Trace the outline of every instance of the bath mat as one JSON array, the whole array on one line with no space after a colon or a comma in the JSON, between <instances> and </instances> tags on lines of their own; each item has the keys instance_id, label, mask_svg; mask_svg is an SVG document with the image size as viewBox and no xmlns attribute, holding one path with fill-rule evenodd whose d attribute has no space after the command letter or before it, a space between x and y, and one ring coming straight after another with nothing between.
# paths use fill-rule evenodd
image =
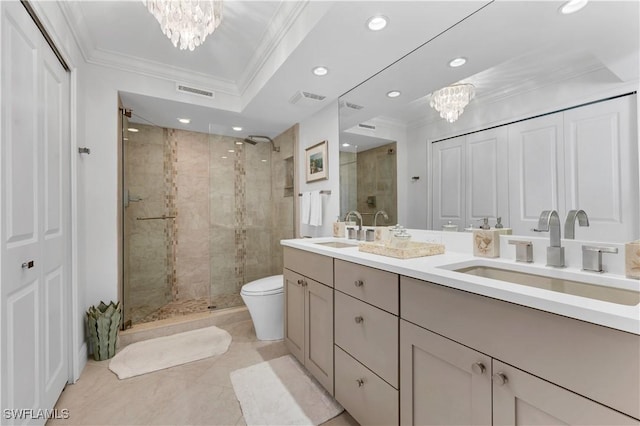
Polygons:
<instances>
[{"instance_id":1,"label":"bath mat","mask_svg":"<svg viewBox=\"0 0 640 426\"><path fill-rule=\"evenodd\" d=\"M230 376L236 396L240 403L245 422L248 426L257 425L318 425L338 415L344 410L300 364L293 356L287 355L282 357L231 372Z\"/></svg>"},{"instance_id":2,"label":"bath mat","mask_svg":"<svg viewBox=\"0 0 640 426\"><path fill-rule=\"evenodd\" d=\"M198 329L134 343L127 346L115 355L110 362L109 369L115 373L119 379L124 379L198 360L209 357L222 354L227 351L232 339L228 332L212 325L211 327Z\"/></svg>"}]
</instances>

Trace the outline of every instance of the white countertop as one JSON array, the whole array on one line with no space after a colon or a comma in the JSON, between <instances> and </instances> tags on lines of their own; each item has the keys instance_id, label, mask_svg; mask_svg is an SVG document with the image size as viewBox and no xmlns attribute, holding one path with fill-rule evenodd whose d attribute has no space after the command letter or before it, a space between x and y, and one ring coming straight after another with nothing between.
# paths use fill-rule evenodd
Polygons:
<instances>
[{"instance_id":1,"label":"white countertop","mask_svg":"<svg viewBox=\"0 0 640 426\"><path fill-rule=\"evenodd\" d=\"M635 334L640 336L640 305L631 306L602 301L553 291L455 272L450 265L454 265L456 268L474 265L501 267L519 271L635 291L640 291L640 281L625 278L615 274L597 274L583 271L578 268L570 267L559 269L547 267L541 263L519 264L510 259L498 258L492 259L477 257L465 252L449 250L445 243L445 254L409 259L398 259L359 251L358 246L339 248L316 244L320 242L338 241L354 244L358 242L341 238L305 238L301 239L281 240L282 245L340 259L469 292L541 310Z\"/></svg>"}]
</instances>

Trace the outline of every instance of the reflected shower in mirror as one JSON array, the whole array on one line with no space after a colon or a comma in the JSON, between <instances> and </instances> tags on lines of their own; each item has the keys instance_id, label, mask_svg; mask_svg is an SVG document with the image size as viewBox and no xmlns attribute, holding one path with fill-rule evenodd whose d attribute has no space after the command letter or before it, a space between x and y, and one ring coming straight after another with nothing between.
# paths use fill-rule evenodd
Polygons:
<instances>
[{"instance_id":1,"label":"reflected shower in mirror","mask_svg":"<svg viewBox=\"0 0 640 426\"><path fill-rule=\"evenodd\" d=\"M377 212L384 212L379 214L376 223L378 225L389 225L397 223L397 180L396 141L373 137L347 131L341 134L340 163L340 195L341 219L348 212L354 210L360 212L363 218L363 225L372 226Z\"/></svg>"}]
</instances>

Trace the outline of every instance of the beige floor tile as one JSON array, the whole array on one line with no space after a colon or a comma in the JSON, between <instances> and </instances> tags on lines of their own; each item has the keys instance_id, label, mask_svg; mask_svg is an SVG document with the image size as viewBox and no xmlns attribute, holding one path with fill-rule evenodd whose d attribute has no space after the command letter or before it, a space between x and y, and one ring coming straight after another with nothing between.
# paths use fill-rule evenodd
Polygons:
<instances>
[{"instance_id":1,"label":"beige floor tile","mask_svg":"<svg viewBox=\"0 0 640 426\"><path fill-rule=\"evenodd\" d=\"M64 420L51 420L47 424L52 426L89 425L245 425L241 410L232 387L229 375L234 370L279 357L288 353L283 341L265 342L257 340L250 319L219 326L231 333L233 340L228 351L222 355L123 380L119 380L108 368L109 361L99 361L89 360L77 383L67 386L56 404L56 409L68 409L71 418ZM325 424L332 426L358 426L354 419L345 412Z\"/></svg>"}]
</instances>

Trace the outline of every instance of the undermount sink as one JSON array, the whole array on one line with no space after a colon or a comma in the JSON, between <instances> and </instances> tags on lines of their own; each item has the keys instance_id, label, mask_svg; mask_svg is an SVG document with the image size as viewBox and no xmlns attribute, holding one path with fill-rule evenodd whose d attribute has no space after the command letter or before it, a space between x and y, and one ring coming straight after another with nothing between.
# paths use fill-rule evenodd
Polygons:
<instances>
[{"instance_id":1,"label":"undermount sink","mask_svg":"<svg viewBox=\"0 0 640 426\"><path fill-rule=\"evenodd\" d=\"M314 244L326 246L334 248L342 248L355 247L358 245L337 241L331 241L327 242L318 242L314 243Z\"/></svg>"},{"instance_id":2,"label":"undermount sink","mask_svg":"<svg viewBox=\"0 0 640 426\"><path fill-rule=\"evenodd\" d=\"M476 276L512 283L578 296L624 305L634 306L640 304L640 292L631 290L622 289L601 285L597 285L583 282L545 276L495 267L482 265L480 266L470 266L457 269L453 269L453 271Z\"/></svg>"}]
</instances>

